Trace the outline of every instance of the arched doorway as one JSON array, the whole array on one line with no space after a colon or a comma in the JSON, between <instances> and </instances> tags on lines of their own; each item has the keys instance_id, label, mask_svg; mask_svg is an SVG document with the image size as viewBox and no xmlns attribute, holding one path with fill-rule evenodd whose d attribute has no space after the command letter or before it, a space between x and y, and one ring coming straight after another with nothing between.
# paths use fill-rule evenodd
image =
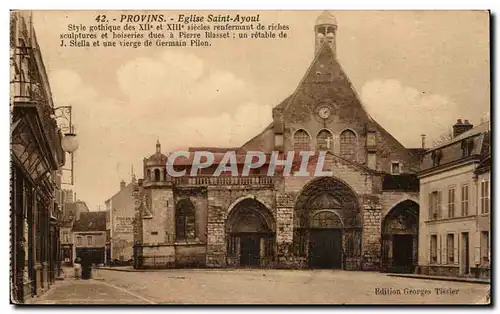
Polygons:
<instances>
[{"instance_id":1,"label":"arched doorway","mask_svg":"<svg viewBox=\"0 0 500 314\"><path fill-rule=\"evenodd\" d=\"M414 271L418 258L418 228L419 206L417 203L411 200L406 200L399 203L391 209L384 219L382 225L382 270L388 272L410 273Z\"/></svg>"},{"instance_id":2,"label":"arched doorway","mask_svg":"<svg viewBox=\"0 0 500 314\"><path fill-rule=\"evenodd\" d=\"M309 268L348 269L361 269L361 241L362 231L360 211L357 195L347 184L340 180L332 177L322 177L312 181L304 187L297 199L294 210L294 242L296 249L295 255L306 257Z\"/></svg>"},{"instance_id":3,"label":"arched doorway","mask_svg":"<svg viewBox=\"0 0 500 314\"><path fill-rule=\"evenodd\" d=\"M333 211L320 211L312 215L312 219L310 225L309 252L309 266L312 268L342 268L342 223L339 217Z\"/></svg>"},{"instance_id":4,"label":"arched doorway","mask_svg":"<svg viewBox=\"0 0 500 314\"><path fill-rule=\"evenodd\" d=\"M257 200L253 199L244 199L235 205L229 214L226 224L227 242L227 262L229 266L255 267L266 266L270 264L274 256L275 234L275 225L273 217L267 208Z\"/></svg>"}]
</instances>

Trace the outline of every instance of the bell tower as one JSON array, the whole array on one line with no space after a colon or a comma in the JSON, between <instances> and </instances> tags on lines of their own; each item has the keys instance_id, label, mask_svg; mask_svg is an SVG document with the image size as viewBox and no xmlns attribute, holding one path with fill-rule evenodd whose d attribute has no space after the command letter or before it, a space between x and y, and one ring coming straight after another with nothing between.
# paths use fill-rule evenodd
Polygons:
<instances>
[{"instance_id":1,"label":"bell tower","mask_svg":"<svg viewBox=\"0 0 500 314\"><path fill-rule=\"evenodd\" d=\"M315 30L315 54L317 54L323 44L328 44L334 53L336 52L336 39L337 23L336 19L333 14L325 10L317 19L315 25L314 32Z\"/></svg>"},{"instance_id":2,"label":"bell tower","mask_svg":"<svg viewBox=\"0 0 500 314\"><path fill-rule=\"evenodd\" d=\"M159 141L160 140L157 140L156 147L156 152L157 154L161 154L161 145Z\"/></svg>"}]
</instances>

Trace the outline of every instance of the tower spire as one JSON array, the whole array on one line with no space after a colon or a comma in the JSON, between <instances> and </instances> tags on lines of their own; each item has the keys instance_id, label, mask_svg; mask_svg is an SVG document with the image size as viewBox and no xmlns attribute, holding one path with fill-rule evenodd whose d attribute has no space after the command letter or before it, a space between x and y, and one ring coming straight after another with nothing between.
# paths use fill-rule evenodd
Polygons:
<instances>
[{"instance_id":1,"label":"tower spire","mask_svg":"<svg viewBox=\"0 0 500 314\"><path fill-rule=\"evenodd\" d=\"M337 22L335 16L328 11L324 11L323 13L319 15L316 21L314 31L315 29L315 55L324 44L328 44L335 54L336 50L336 40Z\"/></svg>"},{"instance_id":2,"label":"tower spire","mask_svg":"<svg viewBox=\"0 0 500 314\"><path fill-rule=\"evenodd\" d=\"M156 148L156 153L161 153L161 145L159 139L157 139Z\"/></svg>"},{"instance_id":3,"label":"tower spire","mask_svg":"<svg viewBox=\"0 0 500 314\"><path fill-rule=\"evenodd\" d=\"M131 164L131 182L135 182L136 179L135 176L133 164Z\"/></svg>"}]
</instances>

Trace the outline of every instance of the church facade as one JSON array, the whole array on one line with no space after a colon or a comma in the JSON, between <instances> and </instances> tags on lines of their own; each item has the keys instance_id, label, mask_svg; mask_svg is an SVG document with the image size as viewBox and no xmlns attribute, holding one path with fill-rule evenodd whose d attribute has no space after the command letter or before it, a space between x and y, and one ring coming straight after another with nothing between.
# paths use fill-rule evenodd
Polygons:
<instances>
[{"instance_id":1,"label":"church facade","mask_svg":"<svg viewBox=\"0 0 500 314\"><path fill-rule=\"evenodd\" d=\"M166 170L167 155L162 153L160 142L156 146L156 152L144 161L144 178L138 181L133 193L135 202L134 251L136 267L257 267L280 268L334 268L352 270L413 271L417 264L418 252L418 173L422 149L407 149L369 116L336 56L336 42L337 24L335 17L326 11L318 17L314 27L315 41L315 57L295 91L272 110L273 122L259 134L238 148L190 148L191 151L209 151L215 154L215 166L200 169L197 176L188 176L194 163L188 158L177 158L173 168L187 171L187 176L171 177ZM284 159L291 152L305 151L326 152L324 169L334 175L317 177L292 175L298 170L295 163L290 176L279 175L267 176L269 162L250 172L249 176L213 175L218 162L226 151L236 151L239 170L243 167L244 158L239 158L250 151L259 151L269 155L275 151L281 152ZM312 158L308 167L314 169L319 159Z\"/></svg>"}]
</instances>

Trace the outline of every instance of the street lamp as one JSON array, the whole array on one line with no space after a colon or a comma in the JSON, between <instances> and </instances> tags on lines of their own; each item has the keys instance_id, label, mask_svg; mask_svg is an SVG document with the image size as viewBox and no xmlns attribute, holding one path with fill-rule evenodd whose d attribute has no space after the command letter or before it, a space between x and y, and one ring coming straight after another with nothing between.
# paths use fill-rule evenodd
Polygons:
<instances>
[{"instance_id":1,"label":"street lamp","mask_svg":"<svg viewBox=\"0 0 500 314\"><path fill-rule=\"evenodd\" d=\"M53 112L52 116L59 121L59 127L64 134L61 143L62 149L66 152L70 154L71 160L70 169L61 169L63 170L67 170L71 172L71 181L70 185L73 185L74 181L74 152L78 149L79 145L77 137L74 131L74 127L72 123L72 106L61 106L53 109ZM67 183L61 183L64 184L69 184Z\"/></svg>"},{"instance_id":2,"label":"street lamp","mask_svg":"<svg viewBox=\"0 0 500 314\"><path fill-rule=\"evenodd\" d=\"M71 154L77 150L79 146L78 140L77 139L76 134L68 133L66 133L62 139L62 149L66 152L67 152Z\"/></svg>"}]
</instances>

